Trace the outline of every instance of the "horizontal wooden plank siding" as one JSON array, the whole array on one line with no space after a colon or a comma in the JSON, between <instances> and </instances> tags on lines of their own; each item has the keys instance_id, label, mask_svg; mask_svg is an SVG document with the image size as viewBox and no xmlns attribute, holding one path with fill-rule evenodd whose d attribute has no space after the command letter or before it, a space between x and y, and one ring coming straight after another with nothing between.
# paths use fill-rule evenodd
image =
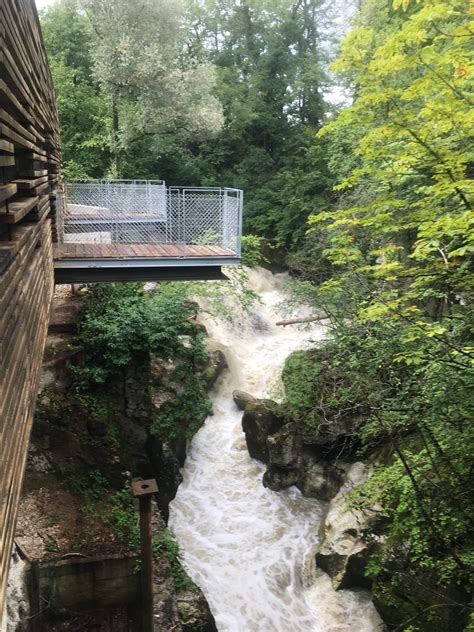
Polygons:
<instances>
[{"instance_id":1,"label":"horizontal wooden plank siding","mask_svg":"<svg viewBox=\"0 0 474 632\"><path fill-rule=\"evenodd\" d=\"M51 77L43 44L34 0L1 0L0 7L0 622L5 608L5 593L10 557L40 374L54 284L52 241L55 233L56 191L58 187L58 167L60 160L58 120Z\"/></svg>"}]
</instances>

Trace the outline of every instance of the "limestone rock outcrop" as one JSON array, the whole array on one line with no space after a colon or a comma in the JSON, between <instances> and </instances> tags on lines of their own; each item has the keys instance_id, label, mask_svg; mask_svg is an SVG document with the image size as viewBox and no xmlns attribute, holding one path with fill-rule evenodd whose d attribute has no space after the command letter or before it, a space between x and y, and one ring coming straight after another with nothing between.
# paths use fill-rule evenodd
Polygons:
<instances>
[{"instance_id":1,"label":"limestone rock outcrop","mask_svg":"<svg viewBox=\"0 0 474 632\"><path fill-rule=\"evenodd\" d=\"M209 358L206 366L201 373L202 377L206 384L207 388L211 388L217 379L228 366L226 357L223 351L219 350L209 351L208 354Z\"/></svg>"},{"instance_id":2,"label":"limestone rock outcrop","mask_svg":"<svg viewBox=\"0 0 474 632\"><path fill-rule=\"evenodd\" d=\"M286 419L280 406L275 401L254 399L246 404L242 420L242 424L250 456L264 462L268 466L263 479L263 484L274 491L279 491L293 485L297 486L305 496L317 498L324 501L330 500L337 492L343 480L343 470L325 459L314 446L306 445L297 424Z\"/></svg>"},{"instance_id":3,"label":"limestone rock outcrop","mask_svg":"<svg viewBox=\"0 0 474 632\"><path fill-rule=\"evenodd\" d=\"M363 536L364 532L380 515L380 507L375 507L368 511L364 511L351 507L348 495L357 487L367 480L370 473L370 466L360 462L356 462L347 469L345 481L341 488L329 505L325 521L322 540L316 556L317 565L330 576L334 589L341 589L358 587L365 588L370 587L370 581L365 577L364 573L370 549Z\"/></svg>"},{"instance_id":4,"label":"limestone rock outcrop","mask_svg":"<svg viewBox=\"0 0 474 632\"><path fill-rule=\"evenodd\" d=\"M184 632L217 632L215 621L203 593L197 587L193 589L183 590L179 591L176 598L181 627Z\"/></svg>"},{"instance_id":5,"label":"limestone rock outcrop","mask_svg":"<svg viewBox=\"0 0 474 632\"><path fill-rule=\"evenodd\" d=\"M255 400L253 403L247 404L242 420L242 427L246 437L247 445L250 456L265 463L269 464L269 451L267 443L267 438L280 430L285 422L283 417L278 414L278 405L274 402L270 400Z\"/></svg>"}]
</instances>

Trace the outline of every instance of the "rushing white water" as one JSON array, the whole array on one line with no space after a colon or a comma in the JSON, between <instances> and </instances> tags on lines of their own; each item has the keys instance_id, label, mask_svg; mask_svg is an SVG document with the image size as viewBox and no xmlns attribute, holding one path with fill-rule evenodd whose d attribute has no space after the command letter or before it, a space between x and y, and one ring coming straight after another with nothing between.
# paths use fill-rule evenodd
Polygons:
<instances>
[{"instance_id":1,"label":"rushing white water","mask_svg":"<svg viewBox=\"0 0 474 632\"><path fill-rule=\"evenodd\" d=\"M240 324L209 320L205 322L214 347L225 351L230 368L219 380L212 394L214 413L196 435L191 443L183 472L184 479L170 508L170 525L182 547L185 563L191 576L204 591L221 632L373 632L379 629L380 620L366 592L333 591L328 576L315 570L314 557L325 506L317 500L304 498L295 487L276 494L262 486L263 466L249 457L241 425L241 415L232 399L232 391L238 388L259 396L276 397L281 390L279 377L284 360L292 351L303 348L323 337L325 331L319 326L302 329L276 327L274 323L282 314L276 314L283 298L284 275L277 275L262 270L249 272L251 286L263 300Z\"/></svg>"},{"instance_id":2,"label":"rushing white water","mask_svg":"<svg viewBox=\"0 0 474 632\"><path fill-rule=\"evenodd\" d=\"M16 545L13 545L11 561L8 579L6 596L7 606L3 615L3 620L0 612L0 632L22 632L29 629L29 604L27 580L28 563L22 559L16 549Z\"/></svg>"}]
</instances>

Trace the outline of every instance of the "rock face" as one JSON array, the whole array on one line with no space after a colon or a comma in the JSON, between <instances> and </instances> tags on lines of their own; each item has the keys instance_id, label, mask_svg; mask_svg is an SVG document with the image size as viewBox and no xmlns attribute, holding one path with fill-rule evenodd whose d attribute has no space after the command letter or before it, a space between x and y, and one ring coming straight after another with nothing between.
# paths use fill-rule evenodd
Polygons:
<instances>
[{"instance_id":1,"label":"rock face","mask_svg":"<svg viewBox=\"0 0 474 632\"><path fill-rule=\"evenodd\" d=\"M48 487L55 476L83 481L92 481L89 485L95 485L97 472L107 471L107 480L113 489L121 489L132 473L142 478L157 478L160 490L158 501L162 516L167 517L168 507L182 479L180 470L186 457L187 435L183 433L164 441L155 433L150 431L151 425L167 406L175 404L183 393L183 383L176 371L181 359L168 360L146 353L125 370L123 378L116 380L112 410L107 406L99 406L94 398L76 398L69 386L71 382L70 366L83 363L82 350L70 347L75 338L68 334L49 335L45 358L42 391L39 398L29 462L29 472L47 478L45 492L48 499L53 496L54 511L59 517L42 528L47 537L44 542L40 537L41 546L46 549L50 541L56 546L59 539L57 524L68 525L61 512L72 514L71 523L80 524L71 511L73 492ZM160 632L185 630L213 632L217 629L204 596L198 588L176 592L168 558L162 554L155 566L155 583L159 583L155 629ZM196 373L209 389L227 366L224 352L210 351L207 358L203 357L188 369ZM191 336L182 336L181 343L186 347L192 343ZM45 494L41 494L41 520L45 514L43 508ZM82 521L81 503L77 500L77 512ZM16 596L21 616L27 615ZM203 332L203 327L196 324L195 329ZM29 528L24 531L27 536L34 530ZM202 422L208 412L202 412ZM178 599L181 619L178 619Z\"/></svg>"},{"instance_id":2,"label":"rock face","mask_svg":"<svg viewBox=\"0 0 474 632\"><path fill-rule=\"evenodd\" d=\"M317 565L330 576L334 589L338 589L358 587L366 588L370 587L370 581L363 576L369 553L369 548L363 537L363 533L380 513L380 508L374 507L370 513L351 508L348 501L348 494L367 479L370 473L370 467L364 463L356 462L349 467L346 474L346 480L337 494L330 503L325 521L322 541L316 556Z\"/></svg>"},{"instance_id":3,"label":"rock face","mask_svg":"<svg viewBox=\"0 0 474 632\"><path fill-rule=\"evenodd\" d=\"M307 452L302 459L302 464L300 468L300 476L297 485L304 496L317 498L324 501L328 501L336 495L343 480L343 470L335 465L319 460L312 454Z\"/></svg>"},{"instance_id":4,"label":"rock face","mask_svg":"<svg viewBox=\"0 0 474 632\"><path fill-rule=\"evenodd\" d=\"M182 385L172 377L178 365L178 361L166 361L152 355L148 363L149 369L147 373L147 363L142 371L137 373L137 381L142 385L133 389L138 397L130 398L135 402L133 410L139 412L147 408L147 416L152 418L163 415L167 407L174 404L182 391ZM158 503L162 514L167 521L169 504L174 498L182 479L180 469L183 465L186 457L187 441L184 437L163 441L153 434L149 434L145 439L147 456L152 469L152 475L157 479L160 491L158 498ZM194 368L203 379L207 388L211 388L216 380L228 365L225 355L221 350L209 351L207 357ZM182 343L186 344L187 337L183 337Z\"/></svg>"},{"instance_id":5,"label":"rock face","mask_svg":"<svg viewBox=\"0 0 474 632\"><path fill-rule=\"evenodd\" d=\"M295 484L305 496L317 498L324 501L330 500L337 492L343 480L343 470L327 461L315 447L306 445L297 425L286 420L278 404L270 400L254 400L246 403L242 420L242 425L245 435L250 456L266 463L268 467L263 479L263 484L274 491L279 491Z\"/></svg>"},{"instance_id":6,"label":"rock face","mask_svg":"<svg viewBox=\"0 0 474 632\"><path fill-rule=\"evenodd\" d=\"M280 431L267 437L268 462L275 466L286 469L292 469L297 467L300 457L302 446L301 440L297 433L293 424L287 424L282 427Z\"/></svg>"},{"instance_id":7,"label":"rock face","mask_svg":"<svg viewBox=\"0 0 474 632\"><path fill-rule=\"evenodd\" d=\"M207 365L201 373L202 376L208 388L211 388L217 379L228 366L227 360L224 353L220 350L217 350L208 352L209 359Z\"/></svg>"},{"instance_id":8,"label":"rock face","mask_svg":"<svg viewBox=\"0 0 474 632\"><path fill-rule=\"evenodd\" d=\"M337 419L331 419L330 422L318 419L313 428L303 424L300 431L303 442L308 445L317 446L320 453L330 456L340 452L342 447L347 443L348 437L354 436L355 432L359 429L362 422L361 418L342 417Z\"/></svg>"},{"instance_id":9,"label":"rock face","mask_svg":"<svg viewBox=\"0 0 474 632\"><path fill-rule=\"evenodd\" d=\"M215 621L203 593L197 588L182 590L177 593L177 604L182 630L188 632L217 632Z\"/></svg>"}]
</instances>

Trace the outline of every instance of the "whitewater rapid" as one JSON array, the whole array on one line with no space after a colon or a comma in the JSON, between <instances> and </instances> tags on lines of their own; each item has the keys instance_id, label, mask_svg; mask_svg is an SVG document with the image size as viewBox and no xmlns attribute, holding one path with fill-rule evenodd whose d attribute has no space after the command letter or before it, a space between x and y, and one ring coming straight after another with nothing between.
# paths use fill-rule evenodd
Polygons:
<instances>
[{"instance_id":1,"label":"whitewater rapid","mask_svg":"<svg viewBox=\"0 0 474 632\"><path fill-rule=\"evenodd\" d=\"M314 559L326 506L317 500L304 498L295 487L277 494L262 486L263 465L249 457L241 424L242 414L233 403L232 390L241 389L259 397L279 398L282 393L280 374L285 359L291 352L313 345L325 336L324 328L319 325L304 328L275 326L275 322L284 315L281 311L286 275L274 275L264 270L249 270L249 285L262 298L251 313L234 322L202 318L210 337L210 348L224 350L229 367L217 382L211 394L214 412L192 440L183 471L183 481L170 508L170 525L182 548L184 561L190 575L205 593L220 632L374 632L380 630L380 620L366 592L333 591L328 575L316 570Z\"/></svg>"}]
</instances>

